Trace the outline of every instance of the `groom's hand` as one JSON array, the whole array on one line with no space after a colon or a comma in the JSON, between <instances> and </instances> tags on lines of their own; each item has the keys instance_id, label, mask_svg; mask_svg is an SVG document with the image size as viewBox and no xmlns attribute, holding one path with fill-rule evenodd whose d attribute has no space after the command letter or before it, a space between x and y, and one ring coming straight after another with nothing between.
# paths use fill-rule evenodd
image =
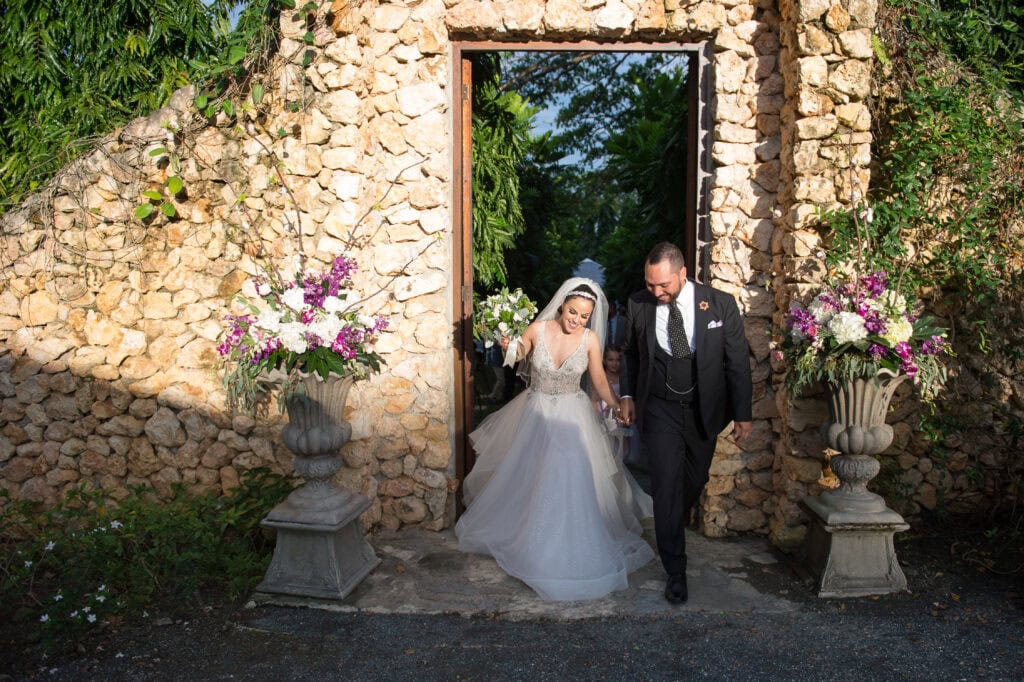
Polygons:
<instances>
[{"instance_id":1,"label":"groom's hand","mask_svg":"<svg viewBox=\"0 0 1024 682\"><path fill-rule=\"evenodd\" d=\"M747 438L750 434L752 429L752 422L748 421L742 422L734 422L734 426L732 434L734 439L737 443L741 442Z\"/></svg>"},{"instance_id":2,"label":"groom's hand","mask_svg":"<svg viewBox=\"0 0 1024 682\"><path fill-rule=\"evenodd\" d=\"M619 416L619 421L625 425L631 425L635 418L635 409L633 399L628 397L620 398L620 406L621 412Z\"/></svg>"}]
</instances>

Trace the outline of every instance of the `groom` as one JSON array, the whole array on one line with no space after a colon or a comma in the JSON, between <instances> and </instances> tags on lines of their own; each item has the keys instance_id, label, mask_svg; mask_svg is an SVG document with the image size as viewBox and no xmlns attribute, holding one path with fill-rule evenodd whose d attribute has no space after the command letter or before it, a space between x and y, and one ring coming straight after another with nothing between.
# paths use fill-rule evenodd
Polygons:
<instances>
[{"instance_id":1,"label":"groom","mask_svg":"<svg viewBox=\"0 0 1024 682\"><path fill-rule=\"evenodd\" d=\"M718 434L732 421L735 441L743 441L751 432L752 388L748 347L738 307L732 295L687 279L683 254L675 245L662 241L651 250L645 262L646 290L632 294L627 305L624 372L620 375L623 423L638 423L650 466L657 546L668 578L664 597L672 604L687 600L685 536L690 510L699 498L707 481Z\"/></svg>"}]
</instances>

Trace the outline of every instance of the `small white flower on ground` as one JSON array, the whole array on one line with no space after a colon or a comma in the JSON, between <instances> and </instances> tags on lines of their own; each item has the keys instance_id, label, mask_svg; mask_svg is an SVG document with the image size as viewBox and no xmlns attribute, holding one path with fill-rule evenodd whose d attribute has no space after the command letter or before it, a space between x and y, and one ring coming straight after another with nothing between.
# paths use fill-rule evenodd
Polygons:
<instances>
[{"instance_id":1,"label":"small white flower on ground","mask_svg":"<svg viewBox=\"0 0 1024 682\"><path fill-rule=\"evenodd\" d=\"M105 601L105 596L101 595L99 595L95 597L96 601L101 603Z\"/></svg>"},{"instance_id":2,"label":"small white flower on ground","mask_svg":"<svg viewBox=\"0 0 1024 682\"><path fill-rule=\"evenodd\" d=\"M89 614L87 618L88 622L93 623L95 622L97 618L95 614Z\"/></svg>"},{"instance_id":3,"label":"small white flower on ground","mask_svg":"<svg viewBox=\"0 0 1024 682\"><path fill-rule=\"evenodd\" d=\"M325 298L323 305L324 310L331 313L338 313L344 310L347 304L340 298L332 296Z\"/></svg>"},{"instance_id":4,"label":"small white flower on ground","mask_svg":"<svg viewBox=\"0 0 1024 682\"><path fill-rule=\"evenodd\" d=\"M40 622L45 623L49 621L49 617L48 614L43 613L40 617Z\"/></svg>"},{"instance_id":5,"label":"small white flower on ground","mask_svg":"<svg viewBox=\"0 0 1024 682\"><path fill-rule=\"evenodd\" d=\"M102 592L106 590L106 586L105 584L101 584L98 588L98 591Z\"/></svg>"},{"instance_id":6,"label":"small white flower on ground","mask_svg":"<svg viewBox=\"0 0 1024 682\"><path fill-rule=\"evenodd\" d=\"M63 599L63 595L59 593L53 596L54 601L60 601Z\"/></svg>"},{"instance_id":7,"label":"small white flower on ground","mask_svg":"<svg viewBox=\"0 0 1024 682\"><path fill-rule=\"evenodd\" d=\"M110 524L110 528L112 529L116 529L121 528L123 524L120 521L116 520L112 520Z\"/></svg>"},{"instance_id":8,"label":"small white flower on ground","mask_svg":"<svg viewBox=\"0 0 1024 682\"><path fill-rule=\"evenodd\" d=\"M24 564L26 568L30 568L33 564L34 563L30 560L26 560L24 563Z\"/></svg>"},{"instance_id":9,"label":"small white flower on ground","mask_svg":"<svg viewBox=\"0 0 1024 682\"><path fill-rule=\"evenodd\" d=\"M47 551L51 551L55 548L56 544L54 541L49 541L45 547L46 552Z\"/></svg>"}]
</instances>

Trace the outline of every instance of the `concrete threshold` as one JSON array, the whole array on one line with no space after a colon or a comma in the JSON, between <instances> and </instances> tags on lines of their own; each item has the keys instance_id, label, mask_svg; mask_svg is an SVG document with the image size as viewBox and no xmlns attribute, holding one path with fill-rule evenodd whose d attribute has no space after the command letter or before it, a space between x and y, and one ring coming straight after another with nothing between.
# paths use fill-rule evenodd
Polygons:
<instances>
[{"instance_id":1,"label":"concrete threshold","mask_svg":"<svg viewBox=\"0 0 1024 682\"><path fill-rule=\"evenodd\" d=\"M523 583L505 574L491 557L461 553L452 530L436 532L413 528L396 531L382 531L368 538L382 563L344 600L334 601L256 593L249 605L253 607L264 604L313 608L342 612L360 612L386 614L459 614L466 617L498 618L512 621L535 620L569 621L593 618L670 615L681 612L744 612L781 613L799 610L799 605L779 595L761 592L747 580L750 563L766 566L782 562L766 540L757 538L712 539L687 531L689 601L683 605L669 605L663 597L665 574L657 558L631 575L629 588L596 600L569 602L545 602Z\"/></svg>"}]
</instances>

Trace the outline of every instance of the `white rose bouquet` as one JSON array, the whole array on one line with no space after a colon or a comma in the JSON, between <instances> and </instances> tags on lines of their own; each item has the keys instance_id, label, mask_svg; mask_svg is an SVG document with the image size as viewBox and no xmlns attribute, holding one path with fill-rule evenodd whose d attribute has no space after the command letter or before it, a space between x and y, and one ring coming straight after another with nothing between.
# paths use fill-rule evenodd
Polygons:
<instances>
[{"instance_id":1,"label":"white rose bouquet","mask_svg":"<svg viewBox=\"0 0 1024 682\"><path fill-rule=\"evenodd\" d=\"M806 307L796 302L789 309L786 320L787 333L780 352L790 365L787 382L793 391L819 380L838 382L850 378L875 376L883 368L909 376L918 387L923 399L932 400L946 380L946 373L938 355L952 353L945 339L945 330L935 326L933 320L915 313L903 295L890 288L885 271L825 287Z\"/></svg>"},{"instance_id":2,"label":"white rose bouquet","mask_svg":"<svg viewBox=\"0 0 1024 682\"><path fill-rule=\"evenodd\" d=\"M483 342L487 349L499 342L502 336L512 338L521 336L538 311L535 303L531 300L518 288L511 292L506 287L476 303L473 325L474 337Z\"/></svg>"},{"instance_id":3,"label":"white rose bouquet","mask_svg":"<svg viewBox=\"0 0 1024 682\"><path fill-rule=\"evenodd\" d=\"M335 259L327 272L298 271L290 281L274 276L256 278L254 283L259 305L249 301L243 301L249 313L228 316L224 340L217 350L229 367L225 380L229 405L234 409L252 410L259 390L257 380L275 370L281 370L291 377L296 373L317 373L323 380L332 375L362 378L380 369L383 360L373 349L373 340L387 325L386 318L368 316L357 312L356 307L361 301L351 291L355 262L343 255Z\"/></svg>"}]
</instances>

